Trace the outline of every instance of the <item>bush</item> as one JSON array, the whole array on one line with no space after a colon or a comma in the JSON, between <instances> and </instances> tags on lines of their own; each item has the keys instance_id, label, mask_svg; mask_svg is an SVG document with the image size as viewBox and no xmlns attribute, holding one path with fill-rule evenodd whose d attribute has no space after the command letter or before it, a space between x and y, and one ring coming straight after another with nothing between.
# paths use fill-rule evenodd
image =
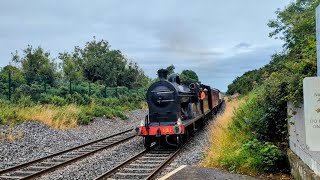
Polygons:
<instances>
[{"instance_id":1,"label":"bush","mask_svg":"<svg viewBox=\"0 0 320 180\"><path fill-rule=\"evenodd\" d=\"M31 99L31 96L24 96L19 99L17 101L18 106L23 108L26 107L30 107L35 104L33 102Z\"/></svg>"},{"instance_id":2,"label":"bush","mask_svg":"<svg viewBox=\"0 0 320 180\"><path fill-rule=\"evenodd\" d=\"M80 112L78 115L78 123L82 125L88 125L90 122L90 117L84 112Z\"/></svg>"},{"instance_id":3,"label":"bush","mask_svg":"<svg viewBox=\"0 0 320 180\"><path fill-rule=\"evenodd\" d=\"M33 84L30 86L25 84L15 89L14 93L13 91L13 96L15 100L17 100L21 99L21 98L26 96L30 96L33 101L37 101L39 99L40 95L43 91L43 86L42 86L39 84Z\"/></svg>"},{"instance_id":4,"label":"bush","mask_svg":"<svg viewBox=\"0 0 320 180\"><path fill-rule=\"evenodd\" d=\"M254 92L250 93L249 96L241 98L239 103L235 103L240 100L227 101L226 110L222 116L219 116L213 127L211 141L213 144L208 154L207 161L207 166L222 167L234 172L239 173L243 173L251 175L257 175L261 173L273 173L279 171L287 171L288 164L287 163L285 153L275 142L268 142L261 139L261 130L263 125L266 125L261 122L263 118L264 109L260 100L265 99L259 96L263 89L259 88Z\"/></svg>"},{"instance_id":5,"label":"bush","mask_svg":"<svg viewBox=\"0 0 320 180\"><path fill-rule=\"evenodd\" d=\"M235 151L224 157L221 161L222 166L227 167L229 171L240 173L251 171L261 173L272 173L277 172L283 168L281 162L285 160L285 154L276 146L271 143L258 141L257 139L252 139L254 140L249 140L245 142L240 146L239 145Z\"/></svg>"},{"instance_id":6,"label":"bush","mask_svg":"<svg viewBox=\"0 0 320 180\"><path fill-rule=\"evenodd\" d=\"M66 95L66 101L70 104L85 105L86 105L90 104L93 100L93 98L91 98L87 95L82 95L76 92L71 95L69 94Z\"/></svg>"},{"instance_id":7,"label":"bush","mask_svg":"<svg viewBox=\"0 0 320 180\"><path fill-rule=\"evenodd\" d=\"M39 103L44 104L51 104L55 105L60 106L66 105L67 103L65 99L59 96L52 95L46 94L45 95L44 93L40 95Z\"/></svg>"},{"instance_id":8,"label":"bush","mask_svg":"<svg viewBox=\"0 0 320 180\"><path fill-rule=\"evenodd\" d=\"M15 119L16 115L14 108L11 106L11 102L10 101L2 100L0 98L0 122L1 124L5 124L9 122L13 119Z\"/></svg>"},{"instance_id":9,"label":"bush","mask_svg":"<svg viewBox=\"0 0 320 180\"><path fill-rule=\"evenodd\" d=\"M269 142L263 142L256 140L258 139L253 139L243 143L241 150L241 153L248 154L255 159L255 163L254 166L257 167L264 173L276 172L283 168L282 166L281 168L281 161L285 160L285 153L284 153L276 146Z\"/></svg>"},{"instance_id":10,"label":"bush","mask_svg":"<svg viewBox=\"0 0 320 180\"><path fill-rule=\"evenodd\" d=\"M273 85L269 84L268 86L261 86L250 93L248 97L244 97L246 103L242 104L235 112L232 123L229 127L232 136L236 136L242 132L246 132L246 138L243 139L242 145L238 147L239 154L231 158L233 163L241 162L241 157L248 163L250 167L258 167L259 171L264 173L267 172L275 172L281 169L285 171L287 170L284 164L286 164L286 158L285 153L287 145L283 135L286 133L286 120L281 119L286 117L286 113L281 111L286 105L285 101L279 97L283 95L281 89L277 91L272 91L276 88L279 88L279 84ZM227 163L230 167L232 163ZM278 116L274 116L274 114L278 114ZM250 162L247 162L250 158Z\"/></svg>"},{"instance_id":11,"label":"bush","mask_svg":"<svg viewBox=\"0 0 320 180\"><path fill-rule=\"evenodd\" d=\"M90 96L86 94L83 95L76 92L72 94L68 94L68 88L65 86L60 86L59 89L55 88L48 88L47 93L42 93L41 85L31 85L33 86L24 85L15 91L14 101L0 101L0 123L2 124L19 122L33 119L30 114L37 117L37 120L42 121L48 124L52 124L53 127L63 128L64 127L74 127L75 120L79 124L89 124L92 118L104 116L107 118L112 118L119 117L122 119L127 119L125 112L134 109L141 107L141 101L144 101L144 92L142 91L133 95L127 94L118 95L118 97L101 98L101 94L97 93L94 93ZM101 92L96 90L105 86L91 84L95 92ZM65 107L70 108L73 112L65 115ZM46 117L45 113L54 114L54 117ZM67 122L69 117L73 120L71 123ZM27 94L32 94L29 96L25 95ZM41 105L46 104L45 107ZM79 109L82 110L78 112ZM55 122L60 121L62 122Z\"/></svg>"}]
</instances>

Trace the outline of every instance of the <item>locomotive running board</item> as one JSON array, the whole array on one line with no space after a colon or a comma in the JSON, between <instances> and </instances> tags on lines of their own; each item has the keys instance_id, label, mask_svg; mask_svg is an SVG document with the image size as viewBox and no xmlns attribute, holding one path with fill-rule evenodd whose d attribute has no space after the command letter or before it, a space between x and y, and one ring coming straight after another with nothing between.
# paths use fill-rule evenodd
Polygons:
<instances>
[{"instance_id":1,"label":"locomotive running board","mask_svg":"<svg viewBox=\"0 0 320 180\"><path fill-rule=\"evenodd\" d=\"M201 118L202 118L205 116L203 115L204 114L200 115L197 117L190 120L187 120L189 121L184 124L186 126L187 126L193 123Z\"/></svg>"}]
</instances>

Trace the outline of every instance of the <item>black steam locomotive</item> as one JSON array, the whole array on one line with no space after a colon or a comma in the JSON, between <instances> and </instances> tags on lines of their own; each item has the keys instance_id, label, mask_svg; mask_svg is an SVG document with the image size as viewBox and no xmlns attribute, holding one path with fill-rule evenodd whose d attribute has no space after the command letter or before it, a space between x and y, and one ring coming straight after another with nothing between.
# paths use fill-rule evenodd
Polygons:
<instances>
[{"instance_id":1,"label":"black steam locomotive","mask_svg":"<svg viewBox=\"0 0 320 180\"><path fill-rule=\"evenodd\" d=\"M147 92L146 98L149 109L149 113L146 117L136 129L137 135L144 136L144 144L146 148L150 147L152 142L155 142L159 144L163 143L175 146L181 146L189 138L190 134L197 130L208 119L214 114L216 113L222 102L223 95L216 89L212 89L208 86L195 83L189 84L188 86L181 84L180 79L178 74L172 74L167 78L167 70L161 68L158 72L159 80L150 86Z\"/></svg>"}]
</instances>

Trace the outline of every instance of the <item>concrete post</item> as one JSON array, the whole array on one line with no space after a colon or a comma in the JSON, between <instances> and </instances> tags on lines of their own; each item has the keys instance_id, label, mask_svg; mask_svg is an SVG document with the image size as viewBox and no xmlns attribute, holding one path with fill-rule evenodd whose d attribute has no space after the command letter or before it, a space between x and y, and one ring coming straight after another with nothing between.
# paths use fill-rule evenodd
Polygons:
<instances>
[{"instance_id":1,"label":"concrete post","mask_svg":"<svg viewBox=\"0 0 320 180\"><path fill-rule=\"evenodd\" d=\"M317 74L318 78L320 75L320 66L319 68L320 64L320 4L316 9L316 33L317 49Z\"/></svg>"}]
</instances>

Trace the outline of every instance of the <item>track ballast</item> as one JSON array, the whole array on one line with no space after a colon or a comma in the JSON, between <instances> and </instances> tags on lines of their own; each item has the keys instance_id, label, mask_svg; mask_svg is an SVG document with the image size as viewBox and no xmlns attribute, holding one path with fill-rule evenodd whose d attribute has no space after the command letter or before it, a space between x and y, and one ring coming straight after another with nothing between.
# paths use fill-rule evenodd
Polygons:
<instances>
[{"instance_id":1,"label":"track ballast","mask_svg":"<svg viewBox=\"0 0 320 180\"><path fill-rule=\"evenodd\" d=\"M98 177L94 180L111 179L143 179L147 180L152 179L167 165L171 162L176 155L180 152L181 148L177 149L161 149L157 147L150 150L145 150L133 156L119 165Z\"/></svg>"},{"instance_id":2,"label":"track ballast","mask_svg":"<svg viewBox=\"0 0 320 180\"><path fill-rule=\"evenodd\" d=\"M58 168L66 165L86 157L104 149L109 148L116 145L133 138L136 136L132 133L132 129L126 130L98 140L94 141L72 148L44 157L28 162L11 167L0 171L0 179L31 179L52 171Z\"/></svg>"}]
</instances>

